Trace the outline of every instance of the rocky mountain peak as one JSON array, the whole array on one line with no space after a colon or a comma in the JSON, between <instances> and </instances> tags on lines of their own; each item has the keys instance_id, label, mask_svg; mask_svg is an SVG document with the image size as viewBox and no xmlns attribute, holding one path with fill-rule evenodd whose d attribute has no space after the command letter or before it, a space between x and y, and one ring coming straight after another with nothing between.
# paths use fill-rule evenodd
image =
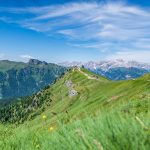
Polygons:
<instances>
[{"instance_id":1,"label":"rocky mountain peak","mask_svg":"<svg viewBox=\"0 0 150 150\"><path fill-rule=\"evenodd\" d=\"M142 63L134 61L126 61L122 59L117 59L115 60L98 61L90 61L85 63L79 62L75 62L59 63L59 65L70 67L76 66L80 66L79 67L83 65L86 67L84 68L91 69L102 69L103 71L107 71L112 68L116 68L120 67L129 68L131 67L143 69L150 70L150 64Z\"/></svg>"},{"instance_id":2,"label":"rocky mountain peak","mask_svg":"<svg viewBox=\"0 0 150 150\"><path fill-rule=\"evenodd\" d=\"M40 61L37 59L30 59L28 63L30 65L38 65L42 64L43 65L47 65L48 63L44 61Z\"/></svg>"}]
</instances>

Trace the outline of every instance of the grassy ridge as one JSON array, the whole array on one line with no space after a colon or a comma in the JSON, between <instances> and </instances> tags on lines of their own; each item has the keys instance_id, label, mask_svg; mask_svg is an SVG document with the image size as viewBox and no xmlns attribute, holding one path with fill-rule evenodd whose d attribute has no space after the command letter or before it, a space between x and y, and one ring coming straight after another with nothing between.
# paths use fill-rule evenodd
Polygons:
<instances>
[{"instance_id":1,"label":"grassy ridge","mask_svg":"<svg viewBox=\"0 0 150 150\"><path fill-rule=\"evenodd\" d=\"M135 80L113 82L99 76L95 80L89 79L77 69L69 71L65 76L61 78L52 86L35 95L36 99L41 101L41 97L44 100L42 105L34 109L35 110L25 117L27 121L18 126L12 125L5 126L1 125L0 128L1 137L0 142L0 147L3 149L41 149L45 150L50 149L85 149L118 150L122 149L124 150L128 149L135 150L148 150L150 146L150 132L149 128L150 124L148 118L150 115L149 111L150 109L150 74ZM79 94L70 98L69 94L69 90L66 85L66 81L72 81L73 87ZM91 76L95 76L84 69L82 71ZM44 109L38 115L37 113L43 105ZM35 114L35 118L30 120L31 115ZM47 106L47 103L50 99L50 102ZM33 96L30 100L34 99Z\"/></svg>"}]
</instances>

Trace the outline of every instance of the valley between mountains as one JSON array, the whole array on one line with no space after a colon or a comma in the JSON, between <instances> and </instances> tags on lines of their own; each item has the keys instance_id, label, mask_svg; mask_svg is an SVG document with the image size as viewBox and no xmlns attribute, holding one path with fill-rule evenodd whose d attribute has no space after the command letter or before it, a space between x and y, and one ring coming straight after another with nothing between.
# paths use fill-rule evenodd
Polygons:
<instances>
[{"instance_id":1,"label":"valley between mountains","mask_svg":"<svg viewBox=\"0 0 150 150\"><path fill-rule=\"evenodd\" d=\"M52 85L48 86L36 94L28 97L18 98L10 103L0 108L0 134L1 132L0 141L0 149L9 150L13 149L22 150L32 149L51 150L58 150L62 149L67 150L88 150L86 149L95 150L141 150L149 150L150 144L150 119L148 119L150 116L150 74L146 74L139 78L133 80L119 81L112 81L91 72L83 68L75 67L70 69L63 75L55 81Z\"/></svg>"}]
</instances>

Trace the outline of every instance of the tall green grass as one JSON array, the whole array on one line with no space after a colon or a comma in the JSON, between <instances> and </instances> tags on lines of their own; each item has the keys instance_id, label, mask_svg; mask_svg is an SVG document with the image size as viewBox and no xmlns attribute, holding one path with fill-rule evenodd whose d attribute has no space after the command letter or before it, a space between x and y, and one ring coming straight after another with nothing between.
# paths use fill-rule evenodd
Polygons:
<instances>
[{"instance_id":1,"label":"tall green grass","mask_svg":"<svg viewBox=\"0 0 150 150\"><path fill-rule=\"evenodd\" d=\"M91 118L93 117L88 117L82 120L78 120L74 122L70 123L66 125L60 123L56 126L53 126L53 130L49 130L50 126L48 126L49 122L44 122L39 124L42 124L36 128L36 124L34 127L30 126L23 126L13 130L8 127L6 133L1 126L0 128L1 136L4 137L0 139L0 149L13 150L13 149L18 150L31 150L35 149L48 150L88 150L86 149L95 150L149 150L150 146L150 130L148 129L150 124L150 120L146 120L143 116L139 117L140 121L147 127L146 130L137 119L129 116L129 115L112 114L103 113L98 117Z\"/></svg>"},{"instance_id":2,"label":"tall green grass","mask_svg":"<svg viewBox=\"0 0 150 150\"><path fill-rule=\"evenodd\" d=\"M150 107L150 81L149 83L150 76L148 76L134 80L128 81L122 81L116 82L108 81L100 77L100 80L88 80L87 77L75 70L69 72L63 77L57 81L54 85L49 88L47 88L36 95L36 99L41 102L45 109L39 113L40 107L39 107L32 112L36 114L34 120L27 114L25 115L27 119L21 124L8 124L0 125L0 150L32 150L36 149L45 150L118 150L150 150L150 120L148 120ZM66 80L72 80L74 87L78 92L78 96L70 98L68 95L68 89L65 84ZM42 115L46 115L47 119L42 120ZM16 111L19 112L22 110L17 107ZM50 99L50 103L48 106L47 103ZM32 97L30 97L31 103L32 101ZM22 118L22 113L19 114Z\"/></svg>"}]
</instances>

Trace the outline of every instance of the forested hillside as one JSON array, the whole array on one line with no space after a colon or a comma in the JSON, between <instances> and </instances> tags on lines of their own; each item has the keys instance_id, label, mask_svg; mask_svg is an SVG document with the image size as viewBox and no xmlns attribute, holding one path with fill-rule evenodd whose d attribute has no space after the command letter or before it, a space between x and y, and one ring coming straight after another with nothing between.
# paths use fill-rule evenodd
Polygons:
<instances>
[{"instance_id":1,"label":"forested hillside","mask_svg":"<svg viewBox=\"0 0 150 150\"><path fill-rule=\"evenodd\" d=\"M6 99L18 97L27 96L31 95L37 92L45 87L50 84L51 84L58 78L63 74L64 74L67 69L64 67L59 66L54 64L48 63L33 59L31 59L28 63L16 62L9 61L5 60L4 61L0 61L0 99Z\"/></svg>"}]
</instances>

